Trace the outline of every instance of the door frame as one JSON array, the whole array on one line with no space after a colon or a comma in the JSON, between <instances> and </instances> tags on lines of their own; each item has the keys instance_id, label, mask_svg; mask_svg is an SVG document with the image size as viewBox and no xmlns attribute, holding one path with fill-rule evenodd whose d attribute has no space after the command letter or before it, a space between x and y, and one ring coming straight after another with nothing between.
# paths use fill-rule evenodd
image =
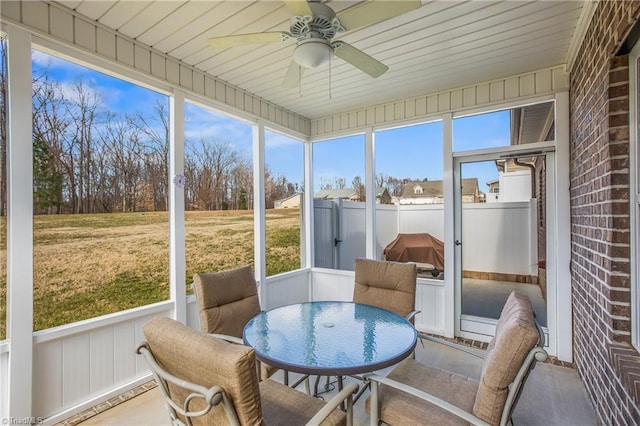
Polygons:
<instances>
[{"instance_id":1,"label":"door frame","mask_svg":"<svg viewBox=\"0 0 640 426\"><path fill-rule=\"evenodd\" d=\"M453 153L454 211L454 241L462 241L461 245L454 245L454 292L455 296L454 319L455 336L480 341L489 341L494 333L497 320L477 317L463 317L462 312L462 244L464 244L462 237L461 168L461 164L466 163L495 160L509 156L529 153L539 155L545 155L546 159L546 207L545 211L547 275L547 327L543 327L549 349L555 352L556 320L556 306L557 294L555 264L557 247L555 243L557 232L557 225L555 217L556 184L555 167L556 169L555 141L535 143L518 146L511 146Z\"/></svg>"}]
</instances>

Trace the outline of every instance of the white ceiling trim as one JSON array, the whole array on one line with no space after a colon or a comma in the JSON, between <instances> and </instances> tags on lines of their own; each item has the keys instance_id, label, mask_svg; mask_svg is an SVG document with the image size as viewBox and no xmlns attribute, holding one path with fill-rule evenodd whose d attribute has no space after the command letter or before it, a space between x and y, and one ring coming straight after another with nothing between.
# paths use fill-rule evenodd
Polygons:
<instances>
[{"instance_id":1,"label":"white ceiling trim","mask_svg":"<svg viewBox=\"0 0 640 426\"><path fill-rule=\"evenodd\" d=\"M584 3L579 19L570 43L567 55L566 69L567 73L571 70L579 52L596 9L600 0L589 0Z\"/></svg>"},{"instance_id":2,"label":"white ceiling trim","mask_svg":"<svg viewBox=\"0 0 640 426\"><path fill-rule=\"evenodd\" d=\"M80 58L84 62L91 63L91 56L97 57L102 64L108 63L109 70L114 76L122 68L134 74L142 75L146 81L158 81L160 89L168 87L182 90L189 96L190 94L208 99L212 105L219 105L218 109L254 121L261 119L273 123L274 127L290 129L297 137L306 137L310 131L310 123L309 119L214 77L99 23L91 20L78 13L59 4L52 4L42 1L3 1L0 15L1 21L21 27L44 39L82 53L88 59ZM73 52L69 50L68 56L73 57Z\"/></svg>"},{"instance_id":3,"label":"white ceiling trim","mask_svg":"<svg viewBox=\"0 0 640 426\"><path fill-rule=\"evenodd\" d=\"M383 104L311 120L311 136L314 141L351 133L361 132L368 127L385 128L416 121L434 119L446 113L455 113L476 111L490 106L505 105L512 106L519 103L528 103L534 98L541 98L569 89L569 79L564 64L536 71L480 83L455 89Z\"/></svg>"}]
</instances>

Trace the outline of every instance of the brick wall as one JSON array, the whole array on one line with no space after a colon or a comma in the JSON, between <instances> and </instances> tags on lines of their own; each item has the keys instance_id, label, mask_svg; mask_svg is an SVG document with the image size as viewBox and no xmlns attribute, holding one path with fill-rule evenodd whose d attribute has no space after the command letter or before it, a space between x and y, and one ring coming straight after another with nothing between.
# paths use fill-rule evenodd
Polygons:
<instances>
[{"instance_id":1,"label":"brick wall","mask_svg":"<svg viewBox=\"0 0 640 426\"><path fill-rule=\"evenodd\" d=\"M574 324L575 361L602 424L640 424L637 392L633 372L640 372L640 355L630 344L630 291L629 172L628 56L613 56L640 13L640 2L600 1L571 73L570 99L571 113L570 169L572 277Z\"/></svg>"}]
</instances>

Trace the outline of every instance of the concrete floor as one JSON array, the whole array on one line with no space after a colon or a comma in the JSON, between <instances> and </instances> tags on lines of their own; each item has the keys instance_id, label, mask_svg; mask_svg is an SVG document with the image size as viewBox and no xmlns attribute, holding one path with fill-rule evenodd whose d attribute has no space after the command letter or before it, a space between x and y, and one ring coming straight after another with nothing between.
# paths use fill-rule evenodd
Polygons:
<instances>
[{"instance_id":1,"label":"concrete floor","mask_svg":"<svg viewBox=\"0 0 640 426\"><path fill-rule=\"evenodd\" d=\"M538 322L542 327L547 327L547 320L546 303L543 298L542 293L539 286L534 284L524 284L502 281L494 281L468 278L464 278L463 283L462 313L466 315L470 315L487 318L498 319L508 296L514 290L520 291L527 295L531 301Z\"/></svg>"},{"instance_id":2,"label":"concrete floor","mask_svg":"<svg viewBox=\"0 0 640 426\"><path fill-rule=\"evenodd\" d=\"M528 379L517 407L514 412L513 419L515 425L539 425L580 426L597 425L595 414L576 371L570 368L538 363ZM159 390L156 388L104 412L82 423L84 425L170 425L169 418ZM423 345L419 342L416 348L416 360L441 368L455 371L475 378L479 377L482 360L443 345L423 340ZM365 395L354 406L354 426L368 425L369 417L364 410ZM279 371L274 378L281 381L282 376ZM379 373L387 374L390 368Z\"/></svg>"}]
</instances>

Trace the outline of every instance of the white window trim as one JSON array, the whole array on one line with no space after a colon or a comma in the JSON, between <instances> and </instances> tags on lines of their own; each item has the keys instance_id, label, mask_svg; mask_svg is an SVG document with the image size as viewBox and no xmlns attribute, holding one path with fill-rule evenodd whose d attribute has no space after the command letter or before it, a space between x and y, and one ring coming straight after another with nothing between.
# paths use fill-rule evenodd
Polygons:
<instances>
[{"instance_id":1,"label":"white window trim","mask_svg":"<svg viewBox=\"0 0 640 426\"><path fill-rule=\"evenodd\" d=\"M639 70L638 61L640 61L640 43L636 43L629 56L629 98L630 102L629 109L629 136L630 174L629 178L630 190L630 229L632 237L630 241L631 287L631 332L632 344L640 351L640 280L638 264L640 260L640 186L638 169L640 148L638 144L638 128L640 121L638 116L640 96L638 84Z\"/></svg>"}]
</instances>

